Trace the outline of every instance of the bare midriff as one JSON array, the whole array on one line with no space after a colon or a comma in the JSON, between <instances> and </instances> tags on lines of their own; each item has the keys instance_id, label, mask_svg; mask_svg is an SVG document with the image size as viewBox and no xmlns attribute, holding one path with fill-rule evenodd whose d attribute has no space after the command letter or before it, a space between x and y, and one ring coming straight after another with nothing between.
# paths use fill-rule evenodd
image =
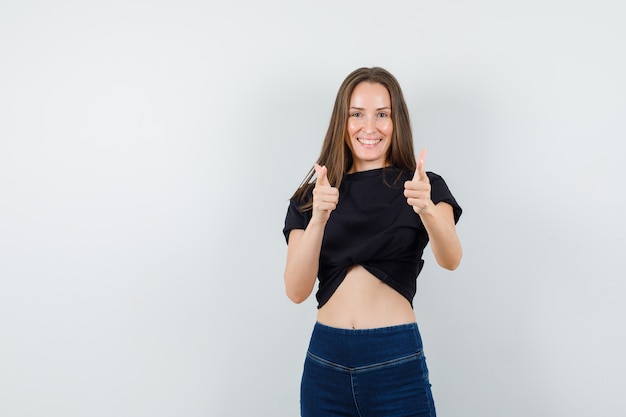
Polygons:
<instances>
[{"instance_id":1,"label":"bare midriff","mask_svg":"<svg viewBox=\"0 0 626 417\"><path fill-rule=\"evenodd\" d=\"M385 327L415 322L415 314L408 300L403 296L359 265L355 265L350 269L345 278L328 302L318 310L317 319L321 324L333 327L352 329L367 329Z\"/></svg>"}]
</instances>

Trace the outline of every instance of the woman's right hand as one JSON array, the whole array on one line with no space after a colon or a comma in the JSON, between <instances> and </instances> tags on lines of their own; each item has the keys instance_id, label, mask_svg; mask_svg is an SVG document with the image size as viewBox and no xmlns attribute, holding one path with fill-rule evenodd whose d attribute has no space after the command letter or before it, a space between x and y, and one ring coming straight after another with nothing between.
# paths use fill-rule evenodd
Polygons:
<instances>
[{"instance_id":1,"label":"woman's right hand","mask_svg":"<svg viewBox=\"0 0 626 417\"><path fill-rule=\"evenodd\" d=\"M313 192L312 221L316 221L326 223L328 220L332 211L336 208L339 197L339 193L337 188L331 186L327 177L327 167L316 164L314 168L317 176L317 178Z\"/></svg>"},{"instance_id":2,"label":"woman's right hand","mask_svg":"<svg viewBox=\"0 0 626 417\"><path fill-rule=\"evenodd\" d=\"M308 298L313 290L318 272L320 254L325 227L331 213L337 206L339 195L337 188L331 186L327 177L327 168L316 164L315 169L317 177L313 193L312 217L305 230L295 229L290 231L288 242L288 251L284 277L286 293L293 302L300 303Z\"/></svg>"}]
</instances>

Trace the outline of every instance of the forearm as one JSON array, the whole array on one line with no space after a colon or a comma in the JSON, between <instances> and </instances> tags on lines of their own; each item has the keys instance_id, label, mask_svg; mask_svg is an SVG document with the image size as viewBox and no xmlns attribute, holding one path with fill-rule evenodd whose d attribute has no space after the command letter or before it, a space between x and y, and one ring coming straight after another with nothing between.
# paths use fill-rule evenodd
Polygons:
<instances>
[{"instance_id":1,"label":"forearm","mask_svg":"<svg viewBox=\"0 0 626 417\"><path fill-rule=\"evenodd\" d=\"M303 302L312 293L318 273L319 265L319 260L325 225L326 223L310 222L305 230L293 230L290 235L287 258L284 276L286 293L291 300L297 303Z\"/></svg>"},{"instance_id":2,"label":"forearm","mask_svg":"<svg viewBox=\"0 0 626 417\"><path fill-rule=\"evenodd\" d=\"M432 251L438 264L444 268L451 270L456 269L460 263L462 255L462 247L455 228L451 206L445 203L439 203L431 208L420 213L420 217L428 233Z\"/></svg>"}]
</instances>

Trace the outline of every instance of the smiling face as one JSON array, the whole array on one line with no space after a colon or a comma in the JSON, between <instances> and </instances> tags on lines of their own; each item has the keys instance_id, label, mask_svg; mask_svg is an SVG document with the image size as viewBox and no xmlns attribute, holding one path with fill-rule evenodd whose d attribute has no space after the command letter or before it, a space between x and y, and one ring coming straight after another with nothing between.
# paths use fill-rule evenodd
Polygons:
<instances>
[{"instance_id":1,"label":"smiling face","mask_svg":"<svg viewBox=\"0 0 626 417\"><path fill-rule=\"evenodd\" d=\"M387 165L387 159L392 140L393 124L391 117L391 100L390 95L386 87L379 83L361 82L353 90L349 104L346 141L352 154L353 164L348 172L355 172L381 168Z\"/></svg>"}]
</instances>

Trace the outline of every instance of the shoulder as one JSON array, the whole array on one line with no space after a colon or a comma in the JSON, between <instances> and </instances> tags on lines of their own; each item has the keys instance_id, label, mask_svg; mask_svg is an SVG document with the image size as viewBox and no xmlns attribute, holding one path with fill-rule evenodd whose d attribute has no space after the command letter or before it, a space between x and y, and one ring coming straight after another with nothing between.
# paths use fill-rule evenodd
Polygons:
<instances>
[{"instance_id":1,"label":"shoulder","mask_svg":"<svg viewBox=\"0 0 626 417\"><path fill-rule=\"evenodd\" d=\"M444 181L441 175L438 174L430 171L427 171L426 173L428 177L431 182L436 181L434 182L440 181Z\"/></svg>"},{"instance_id":2,"label":"shoulder","mask_svg":"<svg viewBox=\"0 0 626 417\"><path fill-rule=\"evenodd\" d=\"M429 179L431 186L432 189L441 189L445 190L449 192L448 186L446 182L442 176L436 173L429 171L426 172L426 173Z\"/></svg>"},{"instance_id":3,"label":"shoulder","mask_svg":"<svg viewBox=\"0 0 626 417\"><path fill-rule=\"evenodd\" d=\"M449 204L452 206L454 213L455 223L458 221L462 213L462 209L456 200L442 176L432 172L426 172L431 185L431 198L434 203L444 202Z\"/></svg>"},{"instance_id":4,"label":"shoulder","mask_svg":"<svg viewBox=\"0 0 626 417\"><path fill-rule=\"evenodd\" d=\"M307 208L310 204L312 200L313 191L315 184L313 183L309 183L301 186L294 194L290 199L290 205L295 207L302 208Z\"/></svg>"}]
</instances>

